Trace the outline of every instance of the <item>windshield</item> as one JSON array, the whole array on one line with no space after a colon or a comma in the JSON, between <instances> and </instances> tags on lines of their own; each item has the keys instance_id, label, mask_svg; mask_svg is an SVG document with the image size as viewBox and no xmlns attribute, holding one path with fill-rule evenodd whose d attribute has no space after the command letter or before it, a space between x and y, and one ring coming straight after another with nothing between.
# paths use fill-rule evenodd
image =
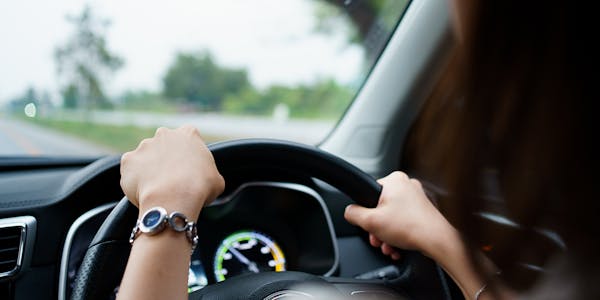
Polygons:
<instances>
[{"instance_id":1,"label":"windshield","mask_svg":"<svg viewBox=\"0 0 600 300\"><path fill-rule=\"evenodd\" d=\"M3 43L0 58L0 156L46 155L51 156L92 156L133 150L141 139L152 136L157 126L176 127L186 124L196 125L207 142L248 137L276 138L314 144L322 140L342 116L368 75L406 8L408 0L353 0L173 1L82 1L57 0L47 1L5 1L0 4L0 39Z\"/></svg>"}]
</instances>

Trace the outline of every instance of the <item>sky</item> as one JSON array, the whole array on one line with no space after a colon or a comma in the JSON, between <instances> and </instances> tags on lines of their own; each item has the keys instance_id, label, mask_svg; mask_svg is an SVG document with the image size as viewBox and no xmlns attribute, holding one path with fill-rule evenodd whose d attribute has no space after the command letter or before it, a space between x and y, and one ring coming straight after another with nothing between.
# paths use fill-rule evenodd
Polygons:
<instances>
[{"instance_id":1,"label":"sky","mask_svg":"<svg viewBox=\"0 0 600 300\"><path fill-rule=\"evenodd\" d=\"M177 52L209 50L221 65L247 68L252 82L260 88L275 84L309 83L319 78L332 77L343 83L351 83L359 77L363 63L363 50L358 46L349 44L343 26L336 32L326 35L315 32L315 3L311 0L223 0L215 1L193 0L104 0L92 1L70 0L20 0L0 2L0 103L23 94L27 87L32 86L39 90L47 90L56 100L59 90L59 83L53 58L54 49L65 42L73 31L72 27L65 19L65 15L78 15L86 4L90 5L96 15L110 19L111 23L107 36L109 48L125 59L125 66L111 78L107 86L108 93L114 96L127 90L160 90L162 78Z\"/></svg>"}]
</instances>

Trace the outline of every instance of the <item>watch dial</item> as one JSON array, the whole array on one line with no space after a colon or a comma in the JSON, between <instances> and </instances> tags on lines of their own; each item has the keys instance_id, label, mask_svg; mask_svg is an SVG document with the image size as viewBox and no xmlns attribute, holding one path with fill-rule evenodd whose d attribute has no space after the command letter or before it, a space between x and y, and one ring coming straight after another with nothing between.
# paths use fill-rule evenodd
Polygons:
<instances>
[{"instance_id":1,"label":"watch dial","mask_svg":"<svg viewBox=\"0 0 600 300\"><path fill-rule=\"evenodd\" d=\"M153 225L157 224L161 216L161 214L158 210L154 210L149 212L148 212L142 221L144 226L148 227L152 227Z\"/></svg>"}]
</instances>

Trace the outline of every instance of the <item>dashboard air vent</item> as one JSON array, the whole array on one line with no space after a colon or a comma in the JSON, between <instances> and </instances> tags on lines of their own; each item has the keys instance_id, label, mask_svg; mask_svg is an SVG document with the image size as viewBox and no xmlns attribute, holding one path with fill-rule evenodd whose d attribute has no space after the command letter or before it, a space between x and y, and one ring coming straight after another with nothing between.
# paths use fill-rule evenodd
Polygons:
<instances>
[{"instance_id":1,"label":"dashboard air vent","mask_svg":"<svg viewBox=\"0 0 600 300\"><path fill-rule=\"evenodd\" d=\"M25 231L25 225L19 225L15 226L0 227L0 275L2 277L11 275L18 270L20 263L20 259L22 255L22 249Z\"/></svg>"},{"instance_id":2,"label":"dashboard air vent","mask_svg":"<svg viewBox=\"0 0 600 300\"><path fill-rule=\"evenodd\" d=\"M0 219L0 280L6 277L10 277L16 275L22 269L28 265L35 237L36 221L32 216L22 216L18 217Z\"/></svg>"}]
</instances>

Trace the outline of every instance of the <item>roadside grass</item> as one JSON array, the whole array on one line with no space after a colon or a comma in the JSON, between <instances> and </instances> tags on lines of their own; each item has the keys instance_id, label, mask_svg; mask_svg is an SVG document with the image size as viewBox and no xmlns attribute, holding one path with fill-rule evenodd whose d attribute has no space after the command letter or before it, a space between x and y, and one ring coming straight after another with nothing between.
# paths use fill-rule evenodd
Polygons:
<instances>
[{"instance_id":1,"label":"roadside grass","mask_svg":"<svg viewBox=\"0 0 600 300\"><path fill-rule=\"evenodd\" d=\"M83 139L118 152L125 152L135 149L141 140L154 136L156 128L147 128L130 125L123 126L119 125L110 125L86 122L70 121L39 118L27 119L27 121L42 127L56 130L75 137ZM209 143L224 139L222 137L208 136L202 136L204 141Z\"/></svg>"}]
</instances>

